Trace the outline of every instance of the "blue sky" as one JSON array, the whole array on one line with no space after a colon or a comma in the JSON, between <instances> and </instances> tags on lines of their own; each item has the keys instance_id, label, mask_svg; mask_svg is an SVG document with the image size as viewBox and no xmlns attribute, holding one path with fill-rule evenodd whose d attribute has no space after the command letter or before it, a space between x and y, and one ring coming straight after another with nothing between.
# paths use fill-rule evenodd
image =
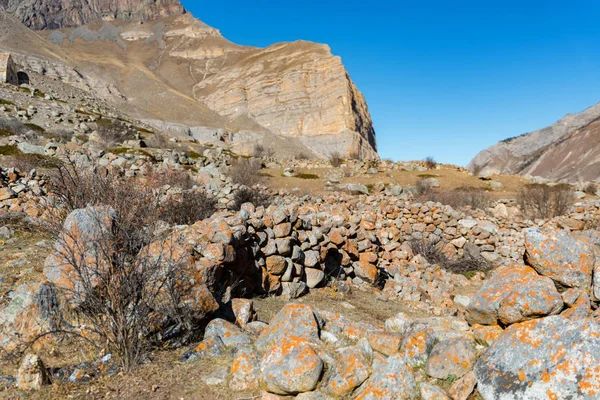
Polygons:
<instances>
[{"instance_id":1,"label":"blue sky","mask_svg":"<svg viewBox=\"0 0 600 400\"><path fill-rule=\"evenodd\" d=\"M521 0L489 1L404 1L310 0L248 1L230 0L226 3L183 0L184 6L197 17L220 30L230 40L239 44L265 47L276 42L302 39L329 44L334 54L341 56L352 78L366 97L374 123L380 156L400 160L414 160L432 156L438 161L466 165L478 151L501 140L550 125L568 113L580 111L600 101L600 2L588 1Z\"/></svg>"}]
</instances>

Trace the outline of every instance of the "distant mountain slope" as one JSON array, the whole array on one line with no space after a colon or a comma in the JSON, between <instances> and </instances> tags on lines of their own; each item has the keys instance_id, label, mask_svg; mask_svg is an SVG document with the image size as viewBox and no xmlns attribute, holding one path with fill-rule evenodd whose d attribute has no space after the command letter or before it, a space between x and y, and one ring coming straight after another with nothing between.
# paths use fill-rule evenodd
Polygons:
<instances>
[{"instance_id":1,"label":"distant mountain slope","mask_svg":"<svg viewBox=\"0 0 600 400\"><path fill-rule=\"evenodd\" d=\"M150 20L167 16L184 14L185 10L178 0L43 0L0 0L0 10L11 14L29 28L38 30L80 26L97 20L131 19Z\"/></svg>"},{"instance_id":2,"label":"distant mountain slope","mask_svg":"<svg viewBox=\"0 0 600 400\"><path fill-rule=\"evenodd\" d=\"M125 100L120 107L136 118L166 129L173 126L181 132L181 124L193 128L198 137L223 136L215 130L221 129L238 134L229 140L243 140L248 147L260 141L278 147L272 150L289 149L288 155L314 153L325 156L335 152L367 158L377 158L375 133L365 99L355 86L339 57L333 55L327 45L302 41L275 44L264 49L234 44L222 36L219 30L209 26L185 12L178 0L28 0L22 1L0 0L0 6L27 25L40 30L25 34L31 44L22 43L17 30L6 29L6 38L0 38L0 47L23 55L22 62L31 69L44 74L49 70L74 71L91 87L106 99ZM43 59L51 51L64 64L59 68L56 63L46 65ZM65 73L53 74L68 83L77 79ZM275 135L285 141L274 140Z\"/></svg>"},{"instance_id":3,"label":"distant mountain slope","mask_svg":"<svg viewBox=\"0 0 600 400\"><path fill-rule=\"evenodd\" d=\"M470 170L483 168L484 172L541 176L556 181L571 182L595 180L600 178L600 102L580 113L567 115L555 124L546 128L517 137L504 140L482 151L473 158L469 165Z\"/></svg>"}]
</instances>

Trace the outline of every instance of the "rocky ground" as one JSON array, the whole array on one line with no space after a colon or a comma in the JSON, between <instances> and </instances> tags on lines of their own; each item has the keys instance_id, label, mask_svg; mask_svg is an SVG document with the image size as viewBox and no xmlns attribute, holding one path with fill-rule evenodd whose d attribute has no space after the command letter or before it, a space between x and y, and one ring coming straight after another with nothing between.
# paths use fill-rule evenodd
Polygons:
<instances>
[{"instance_id":1,"label":"rocky ground","mask_svg":"<svg viewBox=\"0 0 600 400\"><path fill-rule=\"evenodd\" d=\"M599 398L597 304L600 294L597 260L600 204L590 183L561 188L571 201L558 216L526 215L518 196L538 178L474 175L458 167L423 162L281 159L269 154L254 158L235 155L224 140L199 143L191 137L168 138L79 92L61 93L49 83L37 90L3 87L1 104L0 171L0 398L52 398L319 399L528 399ZM153 235L134 251L161 273L176 271L177 306L185 310L187 319L176 321L165 307L162 288L150 311L130 301L121 309L138 329L144 352L135 368L125 368L109 337L102 343L98 323L110 323L114 292L127 280L102 280L126 248L104 250L103 243L117 235L119 213L146 208L169 208L171 198L191 199L203 194L215 204L209 215L184 222L166 219L138 229ZM150 191L148 206L124 211L91 201L70 211L55 182L63 168L128 183L133 193L138 183ZM66 210L63 229L57 232L49 228L57 210ZM85 277L76 269L83 265L98 274ZM94 295L104 308L88 311ZM477 193L466 197L457 203L457 193Z\"/></svg>"}]
</instances>

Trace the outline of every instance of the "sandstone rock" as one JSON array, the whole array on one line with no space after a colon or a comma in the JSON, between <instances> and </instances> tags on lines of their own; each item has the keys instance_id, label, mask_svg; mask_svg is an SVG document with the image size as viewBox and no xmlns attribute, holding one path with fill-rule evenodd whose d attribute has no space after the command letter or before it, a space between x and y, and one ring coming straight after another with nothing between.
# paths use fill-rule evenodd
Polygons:
<instances>
[{"instance_id":1,"label":"sandstone rock","mask_svg":"<svg viewBox=\"0 0 600 400\"><path fill-rule=\"evenodd\" d=\"M236 298L231 301L232 310L236 320L236 323L242 328L246 325L254 320L256 312L254 310L253 301L249 299Z\"/></svg>"},{"instance_id":2,"label":"sandstone rock","mask_svg":"<svg viewBox=\"0 0 600 400\"><path fill-rule=\"evenodd\" d=\"M292 336L287 336L267 350L260 363L260 368L262 381L266 389L270 392L283 395L294 394L311 391L315 389L321 376L323 369L323 362L305 339Z\"/></svg>"},{"instance_id":3,"label":"sandstone rock","mask_svg":"<svg viewBox=\"0 0 600 400\"><path fill-rule=\"evenodd\" d=\"M502 336L478 360L474 370L478 383L478 391L485 400L506 399L570 398L595 399L600 393L597 362L600 345L600 325L596 319L568 319L561 316L552 316L510 326Z\"/></svg>"},{"instance_id":4,"label":"sandstone rock","mask_svg":"<svg viewBox=\"0 0 600 400\"><path fill-rule=\"evenodd\" d=\"M46 385L51 383L50 377L46 368L42 360L37 355L31 354L27 354L23 359L18 370L17 377L17 386L19 389L28 391L41 389L43 385Z\"/></svg>"},{"instance_id":5,"label":"sandstone rock","mask_svg":"<svg viewBox=\"0 0 600 400\"><path fill-rule=\"evenodd\" d=\"M530 267L523 265L507 266L497 269L494 274L473 297L467 308L467 320L472 324L490 325L497 324L499 320L507 324L547 315L559 313L562 308L562 299L551 280L540 276Z\"/></svg>"},{"instance_id":6,"label":"sandstone rock","mask_svg":"<svg viewBox=\"0 0 600 400\"><path fill-rule=\"evenodd\" d=\"M445 379L451 376L460 378L472 369L476 359L476 354L472 344L468 341L464 339L453 339L440 342L433 347L426 364L426 371L429 376L440 379Z\"/></svg>"},{"instance_id":7,"label":"sandstone rock","mask_svg":"<svg viewBox=\"0 0 600 400\"><path fill-rule=\"evenodd\" d=\"M575 287L585 289L590 288L595 261L595 254L587 243L575 239L563 231L544 231L534 228L524 230L526 252L525 256L526 262L542 275L550 277L556 282L567 287Z\"/></svg>"}]
</instances>

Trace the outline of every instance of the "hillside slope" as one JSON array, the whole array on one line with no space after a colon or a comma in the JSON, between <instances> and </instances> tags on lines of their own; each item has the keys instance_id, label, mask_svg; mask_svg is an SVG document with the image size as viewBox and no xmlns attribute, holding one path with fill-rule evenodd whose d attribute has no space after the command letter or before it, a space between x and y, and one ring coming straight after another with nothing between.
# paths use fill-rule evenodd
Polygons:
<instances>
[{"instance_id":1,"label":"hillside slope","mask_svg":"<svg viewBox=\"0 0 600 400\"><path fill-rule=\"evenodd\" d=\"M469 165L470 170L483 169L483 172L540 176L555 181L571 182L595 180L600 178L600 102L580 113L567 115L555 124L546 128L517 137L504 140L493 146L482 151L473 158Z\"/></svg>"}]
</instances>

